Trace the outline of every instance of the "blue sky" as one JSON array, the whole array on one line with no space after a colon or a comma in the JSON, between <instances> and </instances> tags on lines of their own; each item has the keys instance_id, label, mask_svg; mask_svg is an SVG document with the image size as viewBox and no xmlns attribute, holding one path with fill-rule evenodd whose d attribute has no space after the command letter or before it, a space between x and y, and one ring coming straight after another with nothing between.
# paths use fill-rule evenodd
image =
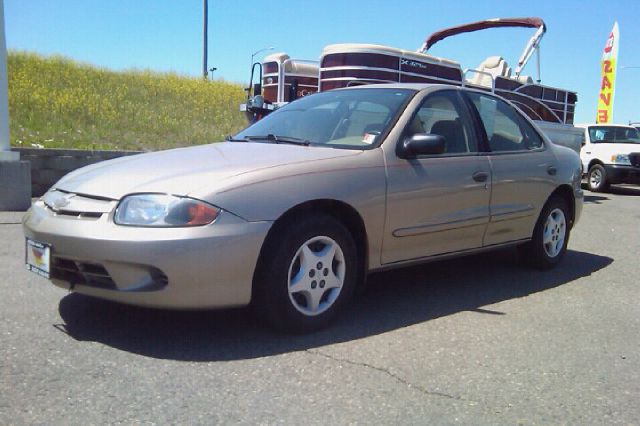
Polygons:
<instances>
[{"instance_id":1,"label":"blue sky","mask_svg":"<svg viewBox=\"0 0 640 426\"><path fill-rule=\"evenodd\" d=\"M324 45L343 42L375 43L408 49L417 49L428 34L445 27L493 17L539 16L546 21L548 29L542 43L542 84L576 90L579 95L576 122L591 122L595 120L600 74L599 63L602 49L614 22L618 20L621 35L619 65L640 67L640 0L578 1L574 0L498 1L424 1L386 0L353 1L339 0L307 1L302 0L254 1L209 0L209 67L218 67L214 77L244 83L248 80L251 53L261 48L274 45L276 51L285 51L293 58L318 59ZM81 61L116 70L137 68L176 72L187 75L199 75L202 67L202 0L4 0L7 43L9 48L48 54L59 54ZM515 63L533 31L528 29L495 29L444 40L432 48L431 54L459 61L464 68L475 67L487 56L502 55L510 64ZM616 122L640 121L640 68L618 69L614 116ZM536 74L533 60L524 71L529 74Z\"/></svg>"}]
</instances>

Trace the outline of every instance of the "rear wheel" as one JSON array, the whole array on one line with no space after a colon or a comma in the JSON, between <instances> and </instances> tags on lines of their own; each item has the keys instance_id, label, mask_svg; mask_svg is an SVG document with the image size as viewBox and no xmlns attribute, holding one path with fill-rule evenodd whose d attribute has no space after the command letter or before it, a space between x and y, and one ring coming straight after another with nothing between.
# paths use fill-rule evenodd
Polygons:
<instances>
[{"instance_id":1,"label":"rear wheel","mask_svg":"<svg viewBox=\"0 0 640 426\"><path fill-rule=\"evenodd\" d=\"M549 269L555 266L562 258L565 255L570 234L569 221L569 212L567 203L561 196L553 196L547 201L535 226L531 241L521 247L520 251L523 258L526 262L535 267L541 269Z\"/></svg>"},{"instance_id":2,"label":"rear wheel","mask_svg":"<svg viewBox=\"0 0 640 426\"><path fill-rule=\"evenodd\" d=\"M589 170L587 178L587 184L590 191L597 192L605 192L609 188L609 184L606 171L604 167L599 164L594 164Z\"/></svg>"},{"instance_id":3,"label":"rear wheel","mask_svg":"<svg viewBox=\"0 0 640 426\"><path fill-rule=\"evenodd\" d=\"M349 232L342 223L331 216L314 215L296 221L285 229L269 242L263 254L263 258L254 278L254 287L256 291L256 307L276 329L288 332L306 332L326 327L342 309L351 296L355 287L357 272L357 255L354 241Z\"/></svg>"}]
</instances>

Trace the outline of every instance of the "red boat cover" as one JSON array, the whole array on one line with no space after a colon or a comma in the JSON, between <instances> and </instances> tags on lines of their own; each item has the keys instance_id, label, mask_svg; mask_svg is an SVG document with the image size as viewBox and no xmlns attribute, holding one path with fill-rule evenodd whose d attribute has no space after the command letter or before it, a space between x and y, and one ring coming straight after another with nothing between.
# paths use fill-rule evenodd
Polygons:
<instances>
[{"instance_id":1,"label":"red boat cover","mask_svg":"<svg viewBox=\"0 0 640 426\"><path fill-rule=\"evenodd\" d=\"M545 26L544 21L542 19L535 17L530 17L528 18L498 18L475 22L459 26L448 28L434 33L429 36L425 42L424 51L428 50L433 45L439 41L450 36L468 32L472 32L489 28L506 27L518 27L537 28Z\"/></svg>"}]
</instances>

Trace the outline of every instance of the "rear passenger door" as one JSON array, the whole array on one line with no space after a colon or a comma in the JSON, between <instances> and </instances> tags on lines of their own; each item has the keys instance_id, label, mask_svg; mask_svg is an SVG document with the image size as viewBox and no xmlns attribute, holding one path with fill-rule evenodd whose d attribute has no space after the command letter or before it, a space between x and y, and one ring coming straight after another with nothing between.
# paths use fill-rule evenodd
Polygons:
<instances>
[{"instance_id":1,"label":"rear passenger door","mask_svg":"<svg viewBox=\"0 0 640 426\"><path fill-rule=\"evenodd\" d=\"M465 92L476 109L484 127L488 144L491 167L492 190L490 206L490 219L484 238L483 245L487 246L530 238L540 212L548 197L555 188L554 176L557 169L556 159L551 150L546 148L542 138L530 123L512 106L500 98L487 94L475 92Z\"/></svg>"}]
</instances>

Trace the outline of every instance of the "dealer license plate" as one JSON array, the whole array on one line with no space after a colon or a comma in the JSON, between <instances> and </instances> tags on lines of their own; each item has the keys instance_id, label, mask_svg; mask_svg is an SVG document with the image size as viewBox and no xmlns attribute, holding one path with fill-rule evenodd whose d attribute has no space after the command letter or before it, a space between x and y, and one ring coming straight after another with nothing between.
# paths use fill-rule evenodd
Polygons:
<instances>
[{"instance_id":1,"label":"dealer license plate","mask_svg":"<svg viewBox=\"0 0 640 426\"><path fill-rule=\"evenodd\" d=\"M50 259L51 245L49 244L36 241L26 238L26 250L25 261L27 269L47 279L50 277Z\"/></svg>"}]
</instances>

